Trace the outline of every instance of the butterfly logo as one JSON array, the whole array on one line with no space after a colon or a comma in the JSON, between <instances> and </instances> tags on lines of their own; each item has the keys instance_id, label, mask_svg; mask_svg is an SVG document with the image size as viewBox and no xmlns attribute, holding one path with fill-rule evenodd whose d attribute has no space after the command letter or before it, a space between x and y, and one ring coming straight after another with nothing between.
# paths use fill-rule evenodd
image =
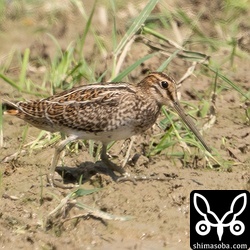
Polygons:
<instances>
[{"instance_id":1,"label":"butterfly logo","mask_svg":"<svg viewBox=\"0 0 250 250\"><path fill-rule=\"evenodd\" d=\"M203 195L196 193L195 192L193 199L194 206L196 210L204 219L203 219L196 223L195 229L198 234L202 236L208 235L212 227L218 228L217 229L217 233L219 240L220 241L221 241L224 231L224 227L229 227L230 231L233 235L238 236L242 234L245 230L245 226L242 221L236 219L243 212L246 207L247 203L247 197L246 193L243 193L236 196L233 200L230 207L230 210L225 213L220 220L217 215L212 211L210 210L210 206L207 200ZM240 202L240 199L243 199L243 204L239 211L234 211L237 210L235 204ZM204 207L199 208L198 203L198 200L200 200L199 202L203 202L204 205L205 203L205 209L207 211L203 211ZM232 220L228 223L224 223L226 219L228 216L232 216ZM213 219L213 222L211 222L211 219Z\"/></svg>"}]
</instances>

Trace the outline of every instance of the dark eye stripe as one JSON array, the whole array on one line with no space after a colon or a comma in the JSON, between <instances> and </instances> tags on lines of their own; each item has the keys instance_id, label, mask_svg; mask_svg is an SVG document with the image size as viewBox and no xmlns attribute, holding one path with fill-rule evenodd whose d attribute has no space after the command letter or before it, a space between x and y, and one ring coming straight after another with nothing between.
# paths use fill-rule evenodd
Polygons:
<instances>
[{"instance_id":1,"label":"dark eye stripe","mask_svg":"<svg viewBox=\"0 0 250 250\"><path fill-rule=\"evenodd\" d=\"M155 89L158 94L163 97L164 97L162 93L162 89L161 87L160 89L158 84L156 85L152 85Z\"/></svg>"},{"instance_id":2,"label":"dark eye stripe","mask_svg":"<svg viewBox=\"0 0 250 250\"><path fill-rule=\"evenodd\" d=\"M172 102L176 102L175 101L174 93L170 91L169 87L170 87L168 82L168 87L163 89L165 90L163 91L166 91L169 98ZM162 93L162 85L161 87L162 82L161 81L159 85L153 85L157 92L159 94L163 97L164 97Z\"/></svg>"},{"instance_id":3,"label":"dark eye stripe","mask_svg":"<svg viewBox=\"0 0 250 250\"><path fill-rule=\"evenodd\" d=\"M169 99L174 103L175 102L175 98L173 94L174 93L168 90L170 89L166 89L166 90L168 94Z\"/></svg>"}]
</instances>

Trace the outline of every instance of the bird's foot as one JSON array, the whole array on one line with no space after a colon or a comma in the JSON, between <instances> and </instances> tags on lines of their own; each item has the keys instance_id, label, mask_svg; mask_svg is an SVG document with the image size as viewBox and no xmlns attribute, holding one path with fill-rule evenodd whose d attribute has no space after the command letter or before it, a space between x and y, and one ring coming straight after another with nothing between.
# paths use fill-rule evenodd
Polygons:
<instances>
[{"instance_id":1,"label":"bird's foot","mask_svg":"<svg viewBox=\"0 0 250 250\"><path fill-rule=\"evenodd\" d=\"M77 184L65 184L61 182L54 179L54 174L49 173L48 175L47 173L47 180L50 186L54 188L55 187L56 187L64 189L70 189L79 187L79 185Z\"/></svg>"},{"instance_id":2,"label":"bird's foot","mask_svg":"<svg viewBox=\"0 0 250 250\"><path fill-rule=\"evenodd\" d=\"M133 183L135 185L137 185L136 180L136 176L130 176L132 175L126 172L122 174L122 176L117 178L116 181L116 182L120 182L129 181Z\"/></svg>"},{"instance_id":3,"label":"bird's foot","mask_svg":"<svg viewBox=\"0 0 250 250\"><path fill-rule=\"evenodd\" d=\"M137 185L137 181L142 181L146 180L147 182L147 180L152 181L150 180L163 181L168 181L169 179L170 178L155 176L140 176L134 175L134 176L129 173L125 172L121 177L117 178L117 180L115 181L120 182L129 181L133 182L133 184Z\"/></svg>"},{"instance_id":4,"label":"bird's foot","mask_svg":"<svg viewBox=\"0 0 250 250\"><path fill-rule=\"evenodd\" d=\"M102 163L102 162L99 161L95 163L91 162L86 162L82 163L75 168L67 167L56 167L55 171L51 170L49 174L47 174L47 180L50 186L53 187L57 187L61 188L66 189L76 188L80 186L81 183L91 179L93 175L94 176L99 173L102 174L109 176L114 180L118 179L117 178L117 177L111 169ZM71 183L67 184L63 184L63 180L67 181L68 182L76 182L80 183L79 185ZM59 175L56 178L55 175Z\"/></svg>"}]
</instances>

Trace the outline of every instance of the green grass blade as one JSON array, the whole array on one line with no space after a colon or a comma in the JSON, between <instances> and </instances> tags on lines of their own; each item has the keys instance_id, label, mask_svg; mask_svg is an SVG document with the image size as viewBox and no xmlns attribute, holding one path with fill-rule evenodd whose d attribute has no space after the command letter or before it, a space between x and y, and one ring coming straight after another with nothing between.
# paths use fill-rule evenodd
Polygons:
<instances>
[{"instance_id":1,"label":"green grass blade","mask_svg":"<svg viewBox=\"0 0 250 250\"><path fill-rule=\"evenodd\" d=\"M180 58L194 62L194 61L199 62L203 62L209 58L210 57L205 54L195 51L183 50L182 53L181 53L178 55Z\"/></svg>"},{"instance_id":2,"label":"green grass blade","mask_svg":"<svg viewBox=\"0 0 250 250\"><path fill-rule=\"evenodd\" d=\"M72 193L71 198L75 198L74 199L78 197L85 196L93 193L96 192L100 191L100 188L90 189L85 189L79 188L81 189L78 189Z\"/></svg>"},{"instance_id":3,"label":"green grass blade","mask_svg":"<svg viewBox=\"0 0 250 250\"><path fill-rule=\"evenodd\" d=\"M26 79L26 74L28 66L30 51L30 50L31 49L27 48L24 53L23 60L21 66L22 64L21 71L19 81L21 86L24 87L24 86Z\"/></svg>"},{"instance_id":4,"label":"green grass blade","mask_svg":"<svg viewBox=\"0 0 250 250\"><path fill-rule=\"evenodd\" d=\"M144 26L143 28L142 26L143 33L152 35L155 37L160 39L161 40L168 42L168 40L165 36L158 32L153 29L150 28L146 26Z\"/></svg>"},{"instance_id":5,"label":"green grass blade","mask_svg":"<svg viewBox=\"0 0 250 250\"><path fill-rule=\"evenodd\" d=\"M63 52L61 47L58 41L57 40L52 34L48 33L47 34L53 42L57 48L57 52L59 52L61 57L63 56Z\"/></svg>"},{"instance_id":6,"label":"green grass blade","mask_svg":"<svg viewBox=\"0 0 250 250\"><path fill-rule=\"evenodd\" d=\"M117 19L113 18L113 22L112 35L112 42L113 48L114 50L117 46L117 29L116 20Z\"/></svg>"},{"instance_id":7,"label":"green grass blade","mask_svg":"<svg viewBox=\"0 0 250 250\"><path fill-rule=\"evenodd\" d=\"M80 44L80 48L79 52L82 56L83 50L83 49L87 35L88 35L91 25L93 16L95 9L96 5L96 1L95 1L89 17L87 21L86 25L84 29L83 34L81 38Z\"/></svg>"},{"instance_id":8,"label":"green grass blade","mask_svg":"<svg viewBox=\"0 0 250 250\"><path fill-rule=\"evenodd\" d=\"M208 68L213 72L225 82L228 84L238 92L242 95L248 100L249 100L249 97L245 94L241 88L236 85L230 80L225 76L218 71L218 69L215 69L211 67L208 65L203 64L204 66Z\"/></svg>"},{"instance_id":9,"label":"green grass blade","mask_svg":"<svg viewBox=\"0 0 250 250\"><path fill-rule=\"evenodd\" d=\"M21 91L21 87L18 85L16 83L6 76L4 74L0 73L0 78L1 78L6 82L19 91Z\"/></svg>"},{"instance_id":10,"label":"green grass blade","mask_svg":"<svg viewBox=\"0 0 250 250\"><path fill-rule=\"evenodd\" d=\"M70 70L66 77L67 79L69 76L73 76L76 71L76 74L78 70L81 66L82 68L83 62L79 62L75 67L72 67L74 68Z\"/></svg>"},{"instance_id":11,"label":"green grass blade","mask_svg":"<svg viewBox=\"0 0 250 250\"><path fill-rule=\"evenodd\" d=\"M155 155L172 146L175 144L176 144L177 141L172 140L172 138L171 134L173 130L173 127L171 127L164 135L160 140L158 144L152 149L151 150L150 155Z\"/></svg>"},{"instance_id":12,"label":"green grass blade","mask_svg":"<svg viewBox=\"0 0 250 250\"><path fill-rule=\"evenodd\" d=\"M206 36L203 31L199 28L198 24L200 23L200 18L202 14L201 12L197 13L195 17L196 18L190 18L186 12L181 9L179 9L176 15L180 17L185 24L198 35L203 38L206 38Z\"/></svg>"},{"instance_id":13,"label":"green grass blade","mask_svg":"<svg viewBox=\"0 0 250 250\"><path fill-rule=\"evenodd\" d=\"M157 70L159 72L165 71L164 70L168 65L177 55L179 51L180 50L176 50L171 56L166 59L168 60L165 60Z\"/></svg>"},{"instance_id":14,"label":"green grass blade","mask_svg":"<svg viewBox=\"0 0 250 250\"><path fill-rule=\"evenodd\" d=\"M40 97L44 97L47 95L45 94L40 93L27 90L23 88L19 85L18 85L12 80L6 76L4 74L0 73L0 78L1 78L10 85L14 88L23 93L25 93Z\"/></svg>"},{"instance_id":15,"label":"green grass blade","mask_svg":"<svg viewBox=\"0 0 250 250\"><path fill-rule=\"evenodd\" d=\"M118 55L125 45L132 37L138 30L145 21L155 7L159 0L150 0L145 7L140 13L136 19L135 19L130 27L118 45L115 51L114 50L114 55Z\"/></svg>"},{"instance_id":16,"label":"green grass blade","mask_svg":"<svg viewBox=\"0 0 250 250\"><path fill-rule=\"evenodd\" d=\"M178 49L178 53L176 54L179 58L184 59L190 61L194 61L203 63L210 57L205 54L200 52L187 50L177 43L165 37L165 36L151 28L144 26L142 29L144 34L149 34L159 39L165 43L157 43L150 40L146 38L144 38L146 41L146 45L150 47L151 49L159 51L162 51L168 54L173 53ZM140 39L136 38L140 41L141 39L143 42L143 38Z\"/></svg>"},{"instance_id":17,"label":"green grass blade","mask_svg":"<svg viewBox=\"0 0 250 250\"><path fill-rule=\"evenodd\" d=\"M123 71L116 77L113 79L111 80L114 82L118 82L120 81L132 71L142 63L147 60L156 55L157 54L159 53L157 52L147 55L144 57L138 60L130 66L128 67Z\"/></svg>"}]
</instances>

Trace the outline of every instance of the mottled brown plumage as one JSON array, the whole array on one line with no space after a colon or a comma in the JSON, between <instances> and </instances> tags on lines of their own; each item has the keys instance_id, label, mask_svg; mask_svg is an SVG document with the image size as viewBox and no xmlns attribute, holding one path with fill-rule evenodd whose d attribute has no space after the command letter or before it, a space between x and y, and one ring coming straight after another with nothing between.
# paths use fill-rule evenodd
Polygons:
<instances>
[{"instance_id":1,"label":"mottled brown plumage","mask_svg":"<svg viewBox=\"0 0 250 250\"><path fill-rule=\"evenodd\" d=\"M182 119L196 135L206 149L210 150L191 120L182 110L177 98L176 87L175 81L164 73L154 72L149 75L136 85L123 82L115 83L102 83L77 87L52 96L48 98L36 101L16 102L17 103L7 102L4 105L6 109L5 113L14 115L39 128L49 131L54 132L58 131L63 132L70 137L61 142L56 150L53 160L49 179L52 186L54 182L53 174L61 151L68 142L78 139L91 139L100 141L104 144L101 159L108 163L111 169L119 172L122 174L126 172L121 168L108 161L106 153L106 147L109 142L128 138L135 134L142 133L152 126L155 122L163 105L171 105L178 113Z\"/></svg>"}]
</instances>

